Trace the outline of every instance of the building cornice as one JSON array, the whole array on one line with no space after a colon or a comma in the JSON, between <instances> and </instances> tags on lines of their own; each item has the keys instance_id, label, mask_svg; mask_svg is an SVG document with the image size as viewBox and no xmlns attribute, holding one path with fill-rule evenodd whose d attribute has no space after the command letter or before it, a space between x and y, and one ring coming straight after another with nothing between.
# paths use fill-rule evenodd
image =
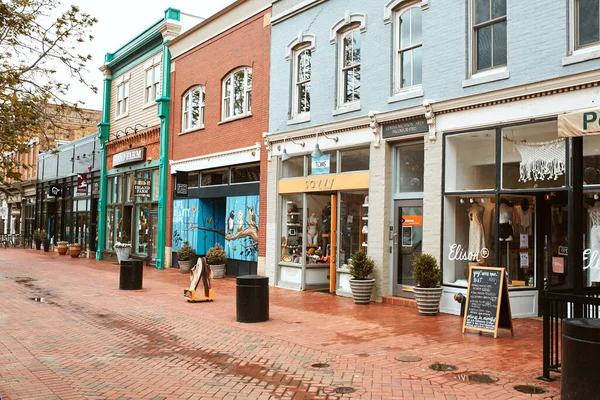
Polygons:
<instances>
[{"instance_id":1,"label":"building cornice","mask_svg":"<svg viewBox=\"0 0 600 400\"><path fill-rule=\"evenodd\" d=\"M276 15L272 15L271 22L273 26L281 22L294 16L304 12L309 9L314 7L328 0L304 0L298 4Z\"/></svg>"}]
</instances>

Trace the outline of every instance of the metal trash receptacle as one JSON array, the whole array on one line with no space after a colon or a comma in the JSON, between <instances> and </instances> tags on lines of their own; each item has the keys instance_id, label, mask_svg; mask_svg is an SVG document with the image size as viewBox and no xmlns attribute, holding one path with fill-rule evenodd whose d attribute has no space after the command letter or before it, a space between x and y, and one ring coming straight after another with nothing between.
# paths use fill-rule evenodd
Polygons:
<instances>
[{"instance_id":1,"label":"metal trash receptacle","mask_svg":"<svg viewBox=\"0 0 600 400\"><path fill-rule=\"evenodd\" d=\"M600 392L600 380L598 376L598 369L600 362L600 319L574 318L563 320L562 325L561 390L561 399L596 399Z\"/></svg>"},{"instance_id":2,"label":"metal trash receptacle","mask_svg":"<svg viewBox=\"0 0 600 400\"><path fill-rule=\"evenodd\" d=\"M120 277L119 290L138 290L142 289L143 275L143 261L134 259L127 259L125 260L121 260L120 267Z\"/></svg>"},{"instance_id":3,"label":"metal trash receptacle","mask_svg":"<svg viewBox=\"0 0 600 400\"><path fill-rule=\"evenodd\" d=\"M245 275L236 278L236 321L246 323L263 322L269 320L269 281L268 277L253 275Z\"/></svg>"}]
</instances>

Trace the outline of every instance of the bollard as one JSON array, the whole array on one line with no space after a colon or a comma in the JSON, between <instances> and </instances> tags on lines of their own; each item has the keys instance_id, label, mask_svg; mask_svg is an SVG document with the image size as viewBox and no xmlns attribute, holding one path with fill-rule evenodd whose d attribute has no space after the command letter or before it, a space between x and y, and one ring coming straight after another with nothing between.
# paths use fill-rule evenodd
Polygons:
<instances>
[{"instance_id":1,"label":"bollard","mask_svg":"<svg viewBox=\"0 0 600 400\"><path fill-rule=\"evenodd\" d=\"M121 260L120 267L120 279L119 290L138 290L142 289L143 273L143 261L129 258L129 259Z\"/></svg>"},{"instance_id":2,"label":"bollard","mask_svg":"<svg viewBox=\"0 0 600 400\"><path fill-rule=\"evenodd\" d=\"M269 296L268 277L252 275L241 276L236 278L236 319L238 322L251 323L268 321L269 317Z\"/></svg>"},{"instance_id":3,"label":"bollard","mask_svg":"<svg viewBox=\"0 0 600 400\"><path fill-rule=\"evenodd\" d=\"M598 376L598 363L600 359L600 319L573 318L575 319L564 319L562 323L561 394L561 399L565 400L586 399L598 398L600 391L600 380Z\"/></svg>"}]
</instances>

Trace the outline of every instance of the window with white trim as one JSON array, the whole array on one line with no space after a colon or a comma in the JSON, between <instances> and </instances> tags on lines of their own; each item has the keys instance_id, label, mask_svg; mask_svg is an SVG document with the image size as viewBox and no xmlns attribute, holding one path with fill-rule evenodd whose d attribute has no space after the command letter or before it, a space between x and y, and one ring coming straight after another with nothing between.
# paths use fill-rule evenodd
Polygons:
<instances>
[{"instance_id":1,"label":"window with white trim","mask_svg":"<svg viewBox=\"0 0 600 400\"><path fill-rule=\"evenodd\" d=\"M125 80L117 85L117 100L116 115L117 117L128 114L129 87L129 80Z\"/></svg>"},{"instance_id":2,"label":"window with white trim","mask_svg":"<svg viewBox=\"0 0 600 400\"><path fill-rule=\"evenodd\" d=\"M341 33L339 42L341 53L339 59L339 75L340 79L339 86L339 105L342 106L360 101L361 75L361 41L359 27L353 24L349 29Z\"/></svg>"},{"instance_id":3,"label":"window with white trim","mask_svg":"<svg viewBox=\"0 0 600 400\"><path fill-rule=\"evenodd\" d=\"M156 99L160 96L160 85L161 71L161 67L160 63L147 68L145 72L145 105L153 104Z\"/></svg>"},{"instance_id":4,"label":"window with white trim","mask_svg":"<svg viewBox=\"0 0 600 400\"><path fill-rule=\"evenodd\" d=\"M472 0L473 42L473 72L477 72L505 65L507 64L507 31L506 0Z\"/></svg>"},{"instance_id":5,"label":"window with white trim","mask_svg":"<svg viewBox=\"0 0 600 400\"><path fill-rule=\"evenodd\" d=\"M579 49L588 46L600 44L600 0L575 0L575 49Z\"/></svg>"},{"instance_id":6,"label":"window with white trim","mask_svg":"<svg viewBox=\"0 0 600 400\"><path fill-rule=\"evenodd\" d=\"M306 115L310 113L311 76L312 68L311 62L312 56L312 52L308 44L303 44L294 51L294 82L293 109L292 116Z\"/></svg>"},{"instance_id":7,"label":"window with white trim","mask_svg":"<svg viewBox=\"0 0 600 400\"><path fill-rule=\"evenodd\" d=\"M182 132L186 132L204 127L205 92L205 88L202 86L195 86L186 92L183 97L182 118Z\"/></svg>"},{"instance_id":8,"label":"window with white trim","mask_svg":"<svg viewBox=\"0 0 600 400\"><path fill-rule=\"evenodd\" d=\"M223 81L223 97L222 120L226 120L237 117L251 115L251 103L252 81L252 69L248 67L244 67L236 70L227 76Z\"/></svg>"},{"instance_id":9,"label":"window with white trim","mask_svg":"<svg viewBox=\"0 0 600 400\"><path fill-rule=\"evenodd\" d=\"M414 5L409 8L401 9L396 13L396 48L397 56L395 61L396 65L396 80L395 91L396 93L405 88L422 84L422 11L420 5Z\"/></svg>"}]
</instances>

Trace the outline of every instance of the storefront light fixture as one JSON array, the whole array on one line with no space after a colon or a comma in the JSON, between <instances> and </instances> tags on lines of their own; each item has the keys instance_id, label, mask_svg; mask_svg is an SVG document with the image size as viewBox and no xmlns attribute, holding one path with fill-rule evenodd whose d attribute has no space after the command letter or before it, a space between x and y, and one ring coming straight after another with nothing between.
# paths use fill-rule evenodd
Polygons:
<instances>
[{"instance_id":1,"label":"storefront light fixture","mask_svg":"<svg viewBox=\"0 0 600 400\"><path fill-rule=\"evenodd\" d=\"M313 158L317 158L322 156L324 155L322 151L320 149L318 142L320 131L316 131L316 142L315 147L311 155ZM328 137L327 135L323 135L323 137L327 138L327 139L335 141L337 143L339 139L336 135L336 137Z\"/></svg>"},{"instance_id":2,"label":"storefront light fixture","mask_svg":"<svg viewBox=\"0 0 600 400\"><path fill-rule=\"evenodd\" d=\"M291 158L291 157L287 152L285 141L289 139L292 143L298 145L302 147L305 147L305 142L296 142L290 139L288 138L290 137L285 137L284 140L283 150L281 158L283 162L284 161L285 161Z\"/></svg>"}]
</instances>

